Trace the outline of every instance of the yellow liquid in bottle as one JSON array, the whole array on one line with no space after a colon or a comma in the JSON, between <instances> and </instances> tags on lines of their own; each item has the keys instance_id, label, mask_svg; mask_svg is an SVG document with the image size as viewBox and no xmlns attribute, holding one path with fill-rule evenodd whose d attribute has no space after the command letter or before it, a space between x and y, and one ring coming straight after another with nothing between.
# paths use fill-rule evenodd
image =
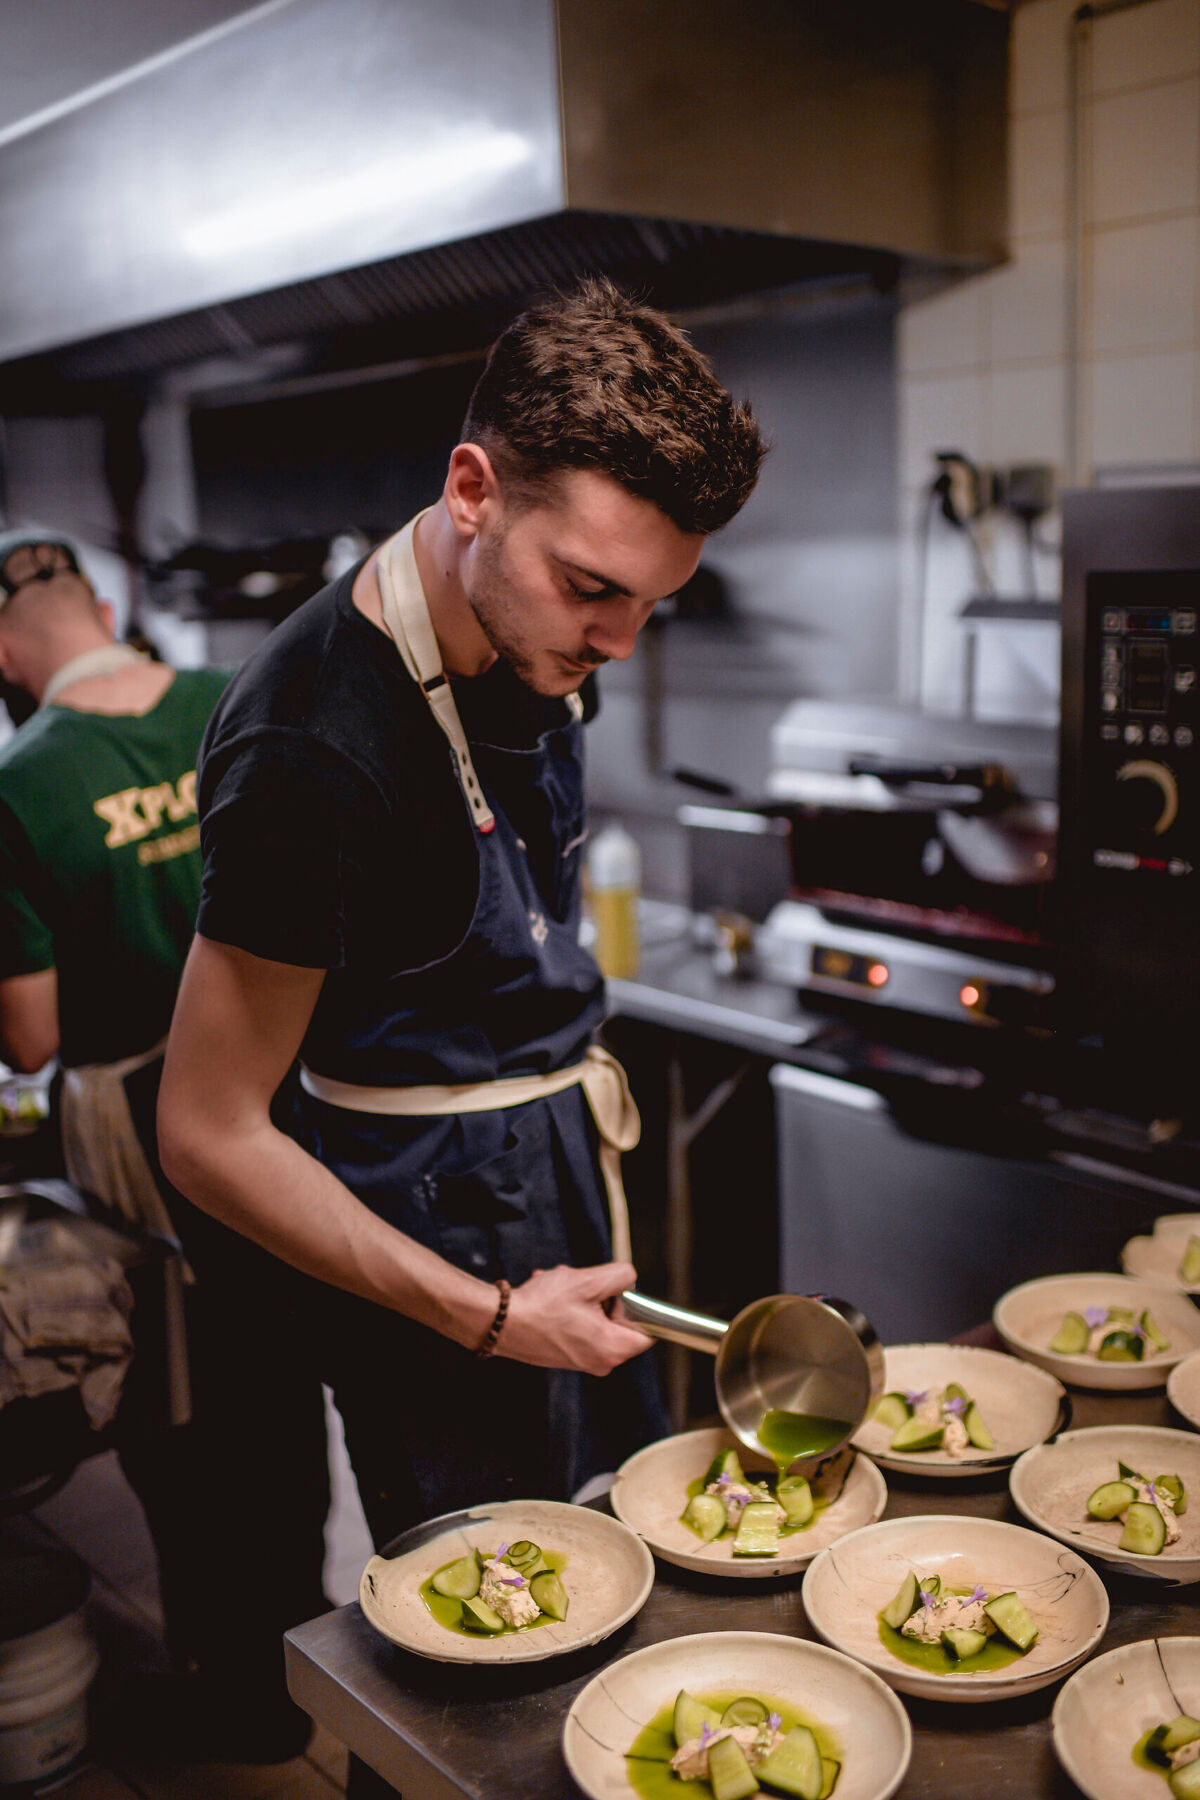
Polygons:
<instances>
[{"instance_id":1,"label":"yellow liquid in bottle","mask_svg":"<svg viewBox=\"0 0 1200 1800\"><path fill-rule=\"evenodd\" d=\"M629 979L637 975L640 958L637 905L639 895L634 887L592 887L590 894L590 907L595 927L594 955L603 973L610 978Z\"/></svg>"}]
</instances>

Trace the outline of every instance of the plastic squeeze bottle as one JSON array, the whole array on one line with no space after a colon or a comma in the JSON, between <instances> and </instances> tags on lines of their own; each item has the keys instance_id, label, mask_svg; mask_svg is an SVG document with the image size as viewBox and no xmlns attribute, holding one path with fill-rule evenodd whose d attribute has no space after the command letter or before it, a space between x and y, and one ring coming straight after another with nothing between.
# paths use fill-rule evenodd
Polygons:
<instances>
[{"instance_id":1,"label":"plastic squeeze bottle","mask_svg":"<svg viewBox=\"0 0 1200 1800\"><path fill-rule=\"evenodd\" d=\"M604 827L590 843L587 866L590 905L595 928L594 954L603 973L610 978L631 978L637 974L640 957L638 929L638 903L642 860L637 842L617 823Z\"/></svg>"}]
</instances>

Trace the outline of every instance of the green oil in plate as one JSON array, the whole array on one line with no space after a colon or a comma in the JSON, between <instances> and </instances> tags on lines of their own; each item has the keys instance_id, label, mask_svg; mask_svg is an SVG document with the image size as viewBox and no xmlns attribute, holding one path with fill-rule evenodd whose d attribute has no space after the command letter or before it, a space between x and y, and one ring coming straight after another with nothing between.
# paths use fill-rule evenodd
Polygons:
<instances>
[{"instance_id":1,"label":"green oil in plate","mask_svg":"<svg viewBox=\"0 0 1200 1800\"><path fill-rule=\"evenodd\" d=\"M626 1774L630 1787L644 1800L713 1800L711 1786L706 1780L680 1778L670 1769L670 1760L677 1747L673 1734L673 1701L662 1708L637 1736L626 1754ZM783 1733L800 1724L812 1729L822 1756L841 1763L845 1754L837 1735L802 1710L786 1702L754 1691L754 1697L780 1716ZM719 1692L703 1692L693 1696L720 1713L734 1700L753 1691L733 1688Z\"/></svg>"},{"instance_id":2,"label":"green oil in plate","mask_svg":"<svg viewBox=\"0 0 1200 1800\"><path fill-rule=\"evenodd\" d=\"M420 1585L419 1593L429 1612L445 1628L478 1641L512 1634L517 1631L529 1631L554 1622L549 1615L544 1613L527 1625L520 1627L505 1625L502 1632L484 1633L467 1628L462 1622L462 1603L459 1599L441 1594L433 1588L433 1577L460 1558L451 1558ZM560 1574L567 1564L566 1554L553 1551L543 1551L539 1568L548 1568ZM485 1557L494 1553L484 1551Z\"/></svg>"},{"instance_id":3,"label":"green oil in plate","mask_svg":"<svg viewBox=\"0 0 1200 1800\"><path fill-rule=\"evenodd\" d=\"M898 1659L927 1672L940 1675L951 1675L1004 1668L1017 1660L1024 1654L999 1633L990 1637L981 1650L966 1658L955 1658L942 1643L924 1643L908 1637L879 1619L879 1639ZM943 1591L969 1593L969 1589L951 1589Z\"/></svg>"},{"instance_id":4,"label":"green oil in plate","mask_svg":"<svg viewBox=\"0 0 1200 1800\"><path fill-rule=\"evenodd\" d=\"M758 1440L782 1473L797 1460L823 1455L842 1442L853 1429L852 1423L819 1415L813 1415L782 1410L770 1410L765 1415L757 1431Z\"/></svg>"}]
</instances>

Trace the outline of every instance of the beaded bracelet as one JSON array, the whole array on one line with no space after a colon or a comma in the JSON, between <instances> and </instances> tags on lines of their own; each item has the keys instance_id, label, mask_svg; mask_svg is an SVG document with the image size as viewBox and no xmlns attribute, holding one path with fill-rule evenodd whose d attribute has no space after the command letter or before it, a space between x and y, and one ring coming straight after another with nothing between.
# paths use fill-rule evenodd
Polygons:
<instances>
[{"instance_id":1,"label":"beaded bracelet","mask_svg":"<svg viewBox=\"0 0 1200 1800\"><path fill-rule=\"evenodd\" d=\"M498 1308L487 1333L475 1353L477 1359L484 1360L492 1356L495 1350L508 1313L511 1294L511 1287L507 1280L499 1278L494 1282L500 1293L500 1300Z\"/></svg>"}]
</instances>

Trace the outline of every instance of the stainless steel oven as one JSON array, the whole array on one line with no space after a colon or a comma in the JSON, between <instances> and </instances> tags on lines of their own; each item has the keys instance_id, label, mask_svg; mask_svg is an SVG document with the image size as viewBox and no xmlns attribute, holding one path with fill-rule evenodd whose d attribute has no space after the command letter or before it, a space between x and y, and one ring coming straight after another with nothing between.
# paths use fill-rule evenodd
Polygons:
<instances>
[{"instance_id":1,"label":"stainless steel oven","mask_svg":"<svg viewBox=\"0 0 1200 1800\"><path fill-rule=\"evenodd\" d=\"M1060 857L1056 905L1062 1027L1073 1036L1094 1038L1109 1058L1180 1106L1195 1108L1196 1034L1200 998L1200 486L1154 489L1090 490L1064 497L1063 683L1060 776Z\"/></svg>"}]
</instances>

